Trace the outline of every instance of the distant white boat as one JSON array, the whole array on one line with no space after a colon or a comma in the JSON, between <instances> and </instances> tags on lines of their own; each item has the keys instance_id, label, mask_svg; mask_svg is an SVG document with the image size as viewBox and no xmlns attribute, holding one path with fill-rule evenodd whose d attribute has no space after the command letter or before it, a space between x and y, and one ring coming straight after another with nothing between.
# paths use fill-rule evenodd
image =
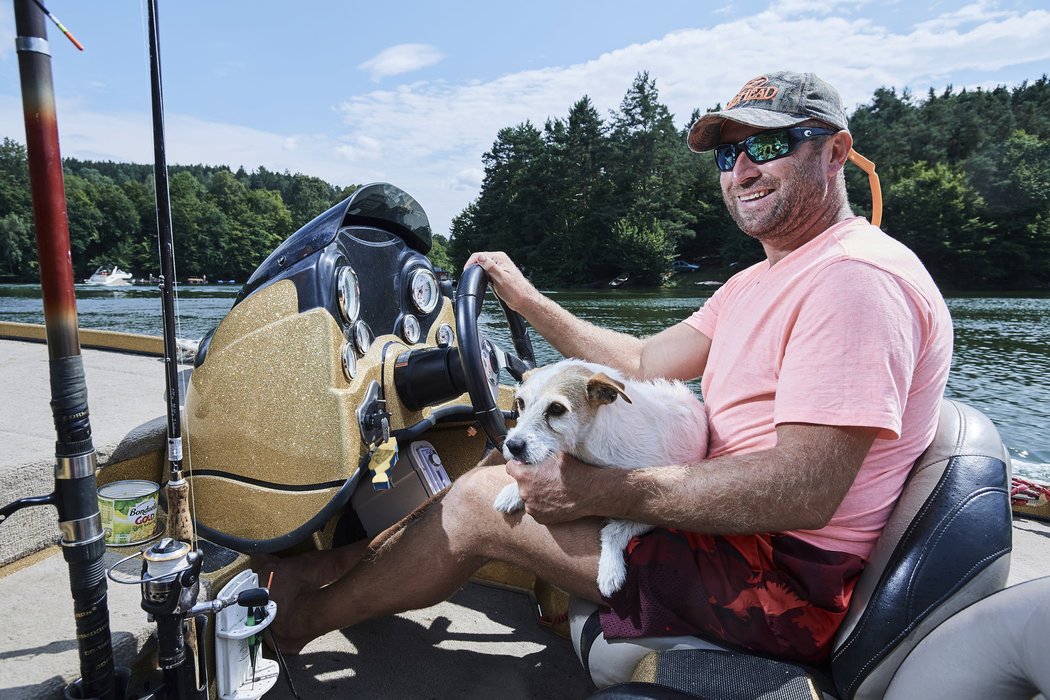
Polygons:
<instances>
[{"instance_id":1,"label":"distant white boat","mask_svg":"<svg viewBox=\"0 0 1050 700\"><path fill-rule=\"evenodd\" d=\"M111 267L100 266L91 277L85 280L86 284L101 286L127 286L131 284L132 274L121 269L115 265Z\"/></svg>"}]
</instances>

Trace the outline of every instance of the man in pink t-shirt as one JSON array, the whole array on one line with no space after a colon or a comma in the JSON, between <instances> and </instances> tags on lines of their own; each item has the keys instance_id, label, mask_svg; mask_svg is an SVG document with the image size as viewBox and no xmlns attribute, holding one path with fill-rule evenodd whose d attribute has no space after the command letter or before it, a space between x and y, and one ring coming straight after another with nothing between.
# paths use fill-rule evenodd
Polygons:
<instances>
[{"instance_id":1,"label":"man in pink t-shirt","mask_svg":"<svg viewBox=\"0 0 1050 700\"><path fill-rule=\"evenodd\" d=\"M873 427L880 430L847 494L826 526L817 530L793 530L792 534L823 549L847 552L866 558L882 530L913 462L932 440L952 352L951 319L936 287L916 257L901 244L858 217L839 222L771 266L766 260L738 273L684 323L713 340L702 382L711 428L710 457L768 449L776 444L775 425L794 423Z\"/></svg>"},{"instance_id":2,"label":"man in pink t-shirt","mask_svg":"<svg viewBox=\"0 0 1050 700\"><path fill-rule=\"evenodd\" d=\"M289 568L274 594L287 611L274 623L282 648L294 651L320 633L444 599L488 559L498 559L525 567L574 595L606 606L600 620L606 637L696 634L739 648L802 661L822 660L848 605L854 584L915 460L932 438L951 359L951 321L937 288L912 252L851 213L842 170L852 145L845 112L835 89L814 75L780 72L751 79L721 112L705 114L689 131L689 146L695 151L714 150L725 204L741 230L761 243L767 258L730 279L694 316L652 337L640 339L584 323L538 292L504 253L475 253L466 264L481 264L500 297L565 355L610 365L633 377L701 378L711 429L710 455L702 463L637 470L598 469L563 454L540 465L509 464L475 468L377 543L378 555L361 560L334 552L325 588L297 585L297 572ZM595 584L600 549L598 531L607 516L658 525L627 548L628 579L623 589L605 600ZM511 479L516 480L528 514L514 518L494 511L490 503Z\"/></svg>"}]
</instances>

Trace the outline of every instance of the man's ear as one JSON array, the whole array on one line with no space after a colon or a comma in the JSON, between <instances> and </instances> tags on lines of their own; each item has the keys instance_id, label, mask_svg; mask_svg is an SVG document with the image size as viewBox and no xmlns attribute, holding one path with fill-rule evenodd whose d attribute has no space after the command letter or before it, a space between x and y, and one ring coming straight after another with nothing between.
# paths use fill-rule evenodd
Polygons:
<instances>
[{"instance_id":1,"label":"man's ear","mask_svg":"<svg viewBox=\"0 0 1050 700\"><path fill-rule=\"evenodd\" d=\"M829 159L829 176L835 176L844 166L853 143L852 135L844 129L833 134L829 138L829 144L831 147L831 151Z\"/></svg>"},{"instance_id":2,"label":"man's ear","mask_svg":"<svg viewBox=\"0 0 1050 700\"><path fill-rule=\"evenodd\" d=\"M620 397L628 403L633 403L625 391L625 385L601 372L592 376L587 383L587 393L588 401L594 406L610 404Z\"/></svg>"}]
</instances>

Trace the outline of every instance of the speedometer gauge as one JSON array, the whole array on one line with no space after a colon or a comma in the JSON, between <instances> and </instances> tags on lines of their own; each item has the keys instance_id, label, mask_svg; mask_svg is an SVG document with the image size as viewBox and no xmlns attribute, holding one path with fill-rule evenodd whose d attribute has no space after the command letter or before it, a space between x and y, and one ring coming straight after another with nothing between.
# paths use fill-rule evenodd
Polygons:
<instances>
[{"instance_id":1,"label":"speedometer gauge","mask_svg":"<svg viewBox=\"0 0 1050 700\"><path fill-rule=\"evenodd\" d=\"M351 267L345 266L339 268L337 275L337 285L338 301L341 313L346 321L352 325L357 319L360 311L360 292L357 275Z\"/></svg>"},{"instance_id":2,"label":"speedometer gauge","mask_svg":"<svg viewBox=\"0 0 1050 700\"><path fill-rule=\"evenodd\" d=\"M363 355L368 352L374 340L374 336L370 328L366 322L362 320L357 322L354 326L353 333L355 344L359 352Z\"/></svg>"},{"instance_id":3,"label":"speedometer gauge","mask_svg":"<svg viewBox=\"0 0 1050 700\"><path fill-rule=\"evenodd\" d=\"M411 276L409 284L412 303L424 315L430 314L437 306L439 299L439 289L437 280L433 272L426 268L422 268L415 271Z\"/></svg>"}]
</instances>

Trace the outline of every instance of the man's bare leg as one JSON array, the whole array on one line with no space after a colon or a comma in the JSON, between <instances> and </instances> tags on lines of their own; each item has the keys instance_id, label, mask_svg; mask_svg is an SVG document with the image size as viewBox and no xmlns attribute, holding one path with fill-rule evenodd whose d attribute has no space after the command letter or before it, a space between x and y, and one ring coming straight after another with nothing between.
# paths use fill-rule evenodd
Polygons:
<instances>
[{"instance_id":1,"label":"man's bare leg","mask_svg":"<svg viewBox=\"0 0 1050 700\"><path fill-rule=\"evenodd\" d=\"M372 552L388 537L402 527L403 522L398 522L371 540L364 539L335 548L304 552L284 558L267 554L257 554L252 556L252 568L260 573L260 582L267 582L269 572L280 573L280 580L275 583L274 587L285 588L285 579L292 578L310 587L317 588L328 585L342 577L364 557ZM498 449L489 449L477 466L501 465L505 463L505 459Z\"/></svg>"},{"instance_id":2,"label":"man's bare leg","mask_svg":"<svg viewBox=\"0 0 1050 700\"><path fill-rule=\"evenodd\" d=\"M373 544L374 554L367 556L333 584L315 590L291 580L274 584L274 597L280 609L273 628L282 649L295 653L309 641L325 633L398 612L431 606L448 598L485 562L494 558L524 567L575 595L595 601L601 600L595 581L600 551L598 532L601 520L589 519L548 527L539 524L526 515L507 516L492 509L493 498L511 480L502 467L480 467L460 477L442 497L433 499L413 515L385 533Z\"/></svg>"},{"instance_id":3,"label":"man's bare leg","mask_svg":"<svg viewBox=\"0 0 1050 700\"><path fill-rule=\"evenodd\" d=\"M344 575L369 553L371 544L366 538L359 541L331 549L310 551L284 558L266 554L256 554L251 557L252 568L259 572L260 583L265 584L271 571L282 578L291 577L311 587L317 588L330 584ZM281 582L275 581L274 586L280 586Z\"/></svg>"}]
</instances>

